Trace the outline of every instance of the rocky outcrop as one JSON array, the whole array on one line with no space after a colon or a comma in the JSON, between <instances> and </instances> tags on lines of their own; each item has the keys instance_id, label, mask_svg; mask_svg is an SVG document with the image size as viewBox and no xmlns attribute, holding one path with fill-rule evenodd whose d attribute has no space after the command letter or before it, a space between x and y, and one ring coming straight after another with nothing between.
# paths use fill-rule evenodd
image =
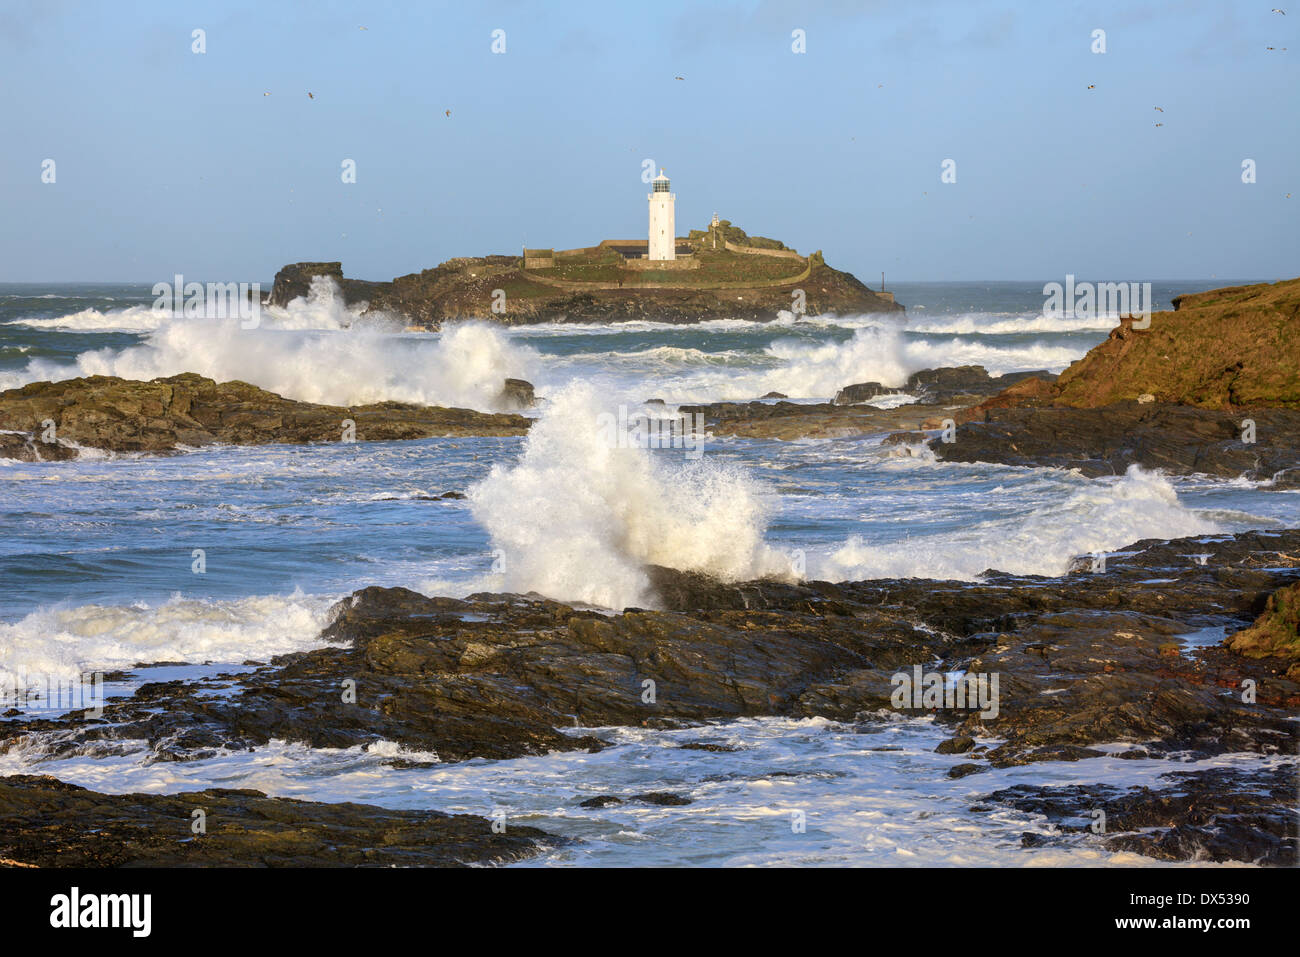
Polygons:
<instances>
[{"instance_id":1,"label":"rocky outcrop","mask_svg":"<svg viewBox=\"0 0 1300 957\"><path fill-rule=\"evenodd\" d=\"M276 274L268 300L273 305L284 307L295 298L307 298L312 279L319 276L333 279L347 306L362 306L381 293L386 284L344 278L340 262L305 262L283 266Z\"/></svg>"},{"instance_id":2,"label":"rocky outcrop","mask_svg":"<svg viewBox=\"0 0 1300 957\"><path fill-rule=\"evenodd\" d=\"M838 406L858 404L882 395L897 394L904 391L887 387L878 382L873 381L849 385L839 390L832 400L832 404Z\"/></svg>"},{"instance_id":3,"label":"rocky outcrop","mask_svg":"<svg viewBox=\"0 0 1300 957\"><path fill-rule=\"evenodd\" d=\"M1057 378L1054 374L1044 371L1013 372L994 377L982 365L972 365L924 370L912 374L900 388L889 388L877 382L860 383L844 387L834 396L833 405L845 405L863 402L881 395L903 393L914 396L923 404L944 404L964 401L969 404L983 397L991 396L1012 385L1033 378L1043 382L1052 382Z\"/></svg>"},{"instance_id":4,"label":"rocky outcrop","mask_svg":"<svg viewBox=\"0 0 1300 957\"><path fill-rule=\"evenodd\" d=\"M121 452L164 452L213 444L259 445L263 444L411 439L450 435L522 435L531 421L521 416L387 402L351 407L338 407L295 401L239 381L223 383L188 373L146 382L103 376L35 383L0 393L0 430L0 455L27 460L52 460L73 457L78 446Z\"/></svg>"},{"instance_id":5,"label":"rocky outcrop","mask_svg":"<svg viewBox=\"0 0 1300 957\"><path fill-rule=\"evenodd\" d=\"M1124 318L1106 339L1052 382L1037 373L954 415L960 425L954 442L932 437L930 447L942 460L1076 468L1089 476L1120 474L1132 463L1173 472L1247 478L1270 483L1271 488L1300 488L1300 283L1300 279L1176 297L1176 311L1152 314L1148 329L1133 317Z\"/></svg>"},{"instance_id":6,"label":"rocky outcrop","mask_svg":"<svg viewBox=\"0 0 1300 957\"><path fill-rule=\"evenodd\" d=\"M1102 343L1060 375L1055 404L1090 409L1149 394L1160 402L1174 402L1206 409L1229 410L1264 407L1300 409L1300 278L1277 283L1227 288L1176 297L1175 311L1152 314L1149 329L1136 328L1134 318L1125 319Z\"/></svg>"},{"instance_id":7,"label":"rocky outcrop","mask_svg":"<svg viewBox=\"0 0 1300 957\"><path fill-rule=\"evenodd\" d=\"M982 365L924 370L914 373L901 388L894 389L875 382L859 383L841 388L831 403L759 402L726 402L680 406L681 414L703 414L707 431L713 434L786 440L806 438L836 438L878 433L901 429L908 430L907 435L896 436L895 441L924 442L927 437L916 430L939 427L944 420L960 414L953 406L971 406L1010 382L1037 381L1033 377L1055 378L1046 372L1026 372L990 377ZM879 409L865 403L873 397L907 392L920 400L892 409Z\"/></svg>"},{"instance_id":8,"label":"rocky outcrop","mask_svg":"<svg viewBox=\"0 0 1300 957\"><path fill-rule=\"evenodd\" d=\"M766 715L862 722L879 711L931 716L952 738L941 750L951 776L1042 761L1092 761L1107 753L1099 745L1126 744L1123 756L1153 759L1245 752L1278 756L1295 754L1300 686L1272 659L1250 659L1221 647L1189 647L1177 636L1209 627L1237 628L1255 618L1275 590L1300 580L1300 530L1131 544L1096 573L1079 570L1057 580L990 573L978 583L907 580L855 582L726 582L664 568L648 568L658 607L609 615L531 596L481 594L463 600L427 597L401 588L364 588L337 605L324 648L277 659L253 672L203 681L146 683L131 698L107 701L103 716L0 721L0 750L38 734L50 757L144 742L150 760L190 761L282 740L338 749L388 740L453 761L605 748L600 726L678 727L693 722ZM1218 837L1220 818L1170 803L1156 830L1133 836L1133 850L1156 840L1162 853L1194 856L1198 841L1213 841L1222 859L1255 860L1261 856L1255 839ZM996 711L894 700L894 675L918 669L999 676ZM1295 863L1295 808L1276 798L1260 806L1288 827L1264 860ZM1034 797L1066 810L1073 797L1046 792ZM356 703L339 703L344 679L355 681ZM1240 691L1248 678L1257 689L1249 701Z\"/></svg>"},{"instance_id":9,"label":"rocky outcrop","mask_svg":"<svg viewBox=\"0 0 1300 957\"><path fill-rule=\"evenodd\" d=\"M1300 487L1300 410L1276 409L1234 414L1181 405L1123 402L1097 409L1019 406L967 411L980 417L962 421L951 441L931 437L930 447L943 461L992 462L1018 466L1073 468L1088 476L1122 475L1131 464L1178 474L1202 473L1224 478L1245 477L1280 489ZM1246 427L1246 419L1253 423L1253 433Z\"/></svg>"},{"instance_id":10,"label":"rocky outcrop","mask_svg":"<svg viewBox=\"0 0 1300 957\"><path fill-rule=\"evenodd\" d=\"M44 776L14 775L0 778L0 859L10 866L68 867L414 867L506 863L532 856L562 842L533 828L513 825L497 834L487 818L427 811L395 810L353 803L323 803L269 797L255 790L212 789L167 795L141 794L106 795ZM203 834L194 834L195 811L203 811Z\"/></svg>"},{"instance_id":11,"label":"rocky outcrop","mask_svg":"<svg viewBox=\"0 0 1300 957\"><path fill-rule=\"evenodd\" d=\"M873 434L899 429L918 430L951 414L945 406L910 404L884 411L869 405L839 405L828 403L754 402L728 402L680 406L678 412L684 415L703 414L706 432L715 436L735 436L789 441L806 438L839 438ZM916 434L915 441L925 442L925 434Z\"/></svg>"},{"instance_id":12,"label":"rocky outcrop","mask_svg":"<svg viewBox=\"0 0 1300 957\"><path fill-rule=\"evenodd\" d=\"M525 380L514 378L506 378L503 388L497 399L496 407L507 410L519 410L533 408L537 403L533 385Z\"/></svg>"},{"instance_id":13,"label":"rocky outcrop","mask_svg":"<svg viewBox=\"0 0 1300 957\"><path fill-rule=\"evenodd\" d=\"M1255 773L1229 768L1169 772L1159 777L1164 787L1131 787L1124 789L1100 784L1053 787L1019 785L989 793L972 810L989 813L999 806L1044 816L1056 834L1025 833L1022 846L1068 845L1071 839L1100 832L1102 844L1111 851L1127 851L1166 861L1248 862L1269 866L1294 866L1296 862L1295 815L1288 806L1295 793L1296 768L1284 766Z\"/></svg>"},{"instance_id":14,"label":"rocky outcrop","mask_svg":"<svg viewBox=\"0 0 1300 957\"><path fill-rule=\"evenodd\" d=\"M1230 651L1252 658L1265 658L1274 657L1291 661L1300 660L1300 582L1277 590L1271 595L1263 612L1253 625L1231 636L1226 643ZM1300 662L1290 667L1294 677L1300 680Z\"/></svg>"}]
</instances>

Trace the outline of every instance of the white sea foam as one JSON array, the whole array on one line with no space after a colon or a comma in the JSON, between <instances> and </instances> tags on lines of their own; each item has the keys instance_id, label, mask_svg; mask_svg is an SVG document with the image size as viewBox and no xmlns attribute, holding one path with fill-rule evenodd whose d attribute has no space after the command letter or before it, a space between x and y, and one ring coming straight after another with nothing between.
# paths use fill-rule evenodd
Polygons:
<instances>
[{"instance_id":1,"label":"white sea foam","mask_svg":"<svg viewBox=\"0 0 1300 957\"><path fill-rule=\"evenodd\" d=\"M845 342L809 343L794 339L777 340L767 351L784 362L780 368L756 375L762 391L777 390L795 397L830 396L848 383L875 381L890 387L902 386L912 372L945 366L984 365L992 376L1011 371L1041 369L1059 371L1079 357L1080 349L1037 342L1021 346L999 346L969 341L937 341L909 339L893 328L867 327L855 330L852 338Z\"/></svg>"},{"instance_id":2,"label":"white sea foam","mask_svg":"<svg viewBox=\"0 0 1300 957\"><path fill-rule=\"evenodd\" d=\"M997 519L975 523L952 532L874 545L855 535L826 559L809 559L811 576L831 580L851 580L902 577L972 580L990 568L1016 574L1055 576L1065 574L1073 557L1116 549L1146 538L1168 539L1217 532L1221 529L1210 517L1182 506L1172 485L1162 474L1131 466L1123 477L1112 482L1093 480L1061 501L1039 507L1013 520Z\"/></svg>"},{"instance_id":3,"label":"white sea foam","mask_svg":"<svg viewBox=\"0 0 1300 957\"><path fill-rule=\"evenodd\" d=\"M404 335L384 319L363 321L345 310L330 281L316 280L309 299L296 299L286 310L266 309L261 327L245 330L238 319L173 318L160 323L139 345L120 350L108 348L81 353L71 364L35 359L21 371L0 374L0 389L35 381L104 374L142 381L192 371L220 381L242 380L289 398L329 404L350 405L389 400L493 410L505 377L531 378L537 355L529 348L510 342L501 328L482 323L451 324L435 335Z\"/></svg>"},{"instance_id":4,"label":"white sea foam","mask_svg":"<svg viewBox=\"0 0 1300 957\"><path fill-rule=\"evenodd\" d=\"M818 340L789 337L779 338L760 350L735 348L711 351L693 346L658 346L632 351L601 351L544 358L543 381L561 382L579 378L598 383L602 390L637 400L656 396L675 402L746 400L775 390L795 399L828 399L845 385L874 380L892 388L902 386L910 374L923 369L974 364L985 366L991 374L1040 369L1059 371L1083 355L1084 349L1036 341L1007 347L973 340L910 337L892 325L870 325L855 329L850 339Z\"/></svg>"},{"instance_id":5,"label":"white sea foam","mask_svg":"<svg viewBox=\"0 0 1300 957\"><path fill-rule=\"evenodd\" d=\"M177 597L155 607L139 603L127 606L92 605L38 610L13 623L0 623L0 687L10 687L35 675L71 678L89 672L125 669L137 664L168 661L237 663L249 658L260 659L321 646L320 631L325 625L331 599L294 594L289 596L263 596L221 601Z\"/></svg>"},{"instance_id":6,"label":"white sea foam","mask_svg":"<svg viewBox=\"0 0 1300 957\"><path fill-rule=\"evenodd\" d=\"M602 433L597 416L616 411L601 404L593 387L574 383L553 396L545 414L531 430L518 464L494 466L488 477L469 491L474 518L486 529L504 561L502 588L517 592L536 591L559 600L576 600L611 608L648 604L646 562L709 573L725 579L749 578L779 570L783 563L762 540L768 512L763 491L740 470L702 458L680 466L670 461L671 452L653 453L641 448L614 448Z\"/></svg>"},{"instance_id":7,"label":"white sea foam","mask_svg":"<svg viewBox=\"0 0 1300 957\"><path fill-rule=\"evenodd\" d=\"M973 313L955 316L929 318L908 321L904 327L911 332L966 335L973 334L996 335L1019 334L1055 334L1108 331L1119 323L1119 314L1078 317L1052 317L1041 315L1004 316L984 313Z\"/></svg>"},{"instance_id":8,"label":"white sea foam","mask_svg":"<svg viewBox=\"0 0 1300 957\"><path fill-rule=\"evenodd\" d=\"M136 305L125 308L102 311L90 308L59 317L23 318L9 324L36 329L80 332L149 332L171 320L171 311L156 311L147 305Z\"/></svg>"},{"instance_id":9,"label":"white sea foam","mask_svg":"<svg viewBox=\"0 0 1300 957\"><path fill-rule=\"evenodd\" d=\"M1085 762L1039 761L1026 766L989 768L976 782L948 776L965 756L936 753L947 732L930 719L878 715L870 722L839 724L822 719L756 718L671 730L630 727L597 729L612 746L592 755L581 749L500 761L437 762L437 756L378 742L365 747L313 748L276 739L251 750L241 749L185 761L158 761L145 740L99 741L84 749L48 748L42 732L16 739L0 753L0 774L41 773L103 793L173 794L213 787L254 789L278 797L490 816L498 812L573 840L525 865L656 866L937 865L946 866L1169 866L1152 858L1107 850L1099 837L1063 829L1039 813L1007 807L972 809L981 794L1019 785L1068 786L1102 781L1113 787L1169 788L1169 760L1118 757L1131 747L1098 747L1105 755ZM1287 755L1232 754L1179 764L1179 770L1230 768L1265 770L1286 763ZM691 801L685 806L663 807L626 799L667 783ZM613 806L582 807L586 799L611 794L625 799ZM705 751L681 746L697 742L739 750ZM1038 847L1021 840L1026 831L1049 838ZM392 772L394 758L423 765ZM807 830L790 827L797 810Z\"/></svg>"}]
</instances>

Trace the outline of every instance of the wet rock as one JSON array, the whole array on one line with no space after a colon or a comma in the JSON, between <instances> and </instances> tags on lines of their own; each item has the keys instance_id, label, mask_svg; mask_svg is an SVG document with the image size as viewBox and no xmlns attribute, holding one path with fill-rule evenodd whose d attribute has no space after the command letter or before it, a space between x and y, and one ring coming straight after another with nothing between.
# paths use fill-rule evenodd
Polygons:
<instances>
[{"instance_id":1,"label":"wet rock","mask_svg":"<svg viewBox=\"0 0 1300 957\"><path fill-rule=\"evenodd\" d=\"M64 442L117 452L163 452L220 443L246 445L408 439L453 435L523 435L531 423L526 417L389 402L352 407L337 407L290 400L240 381L222 383L190 373L145 382L104 376L35 383L0 393L0 429L13 430L23 435L0 434L0 455L33 460L68 458L75 454ZM40 442L47 421L53 421L59 443Z\"/></svg>"},{"instance_id":2,"label":"wet rock","mask_svg":"<svg viewBox=\"0 0 1300 957\"><path fill-rule=\"evenodd\" d=\"M946 367L920 371L910 376L901 391L917 396L923 402L929 404L946 404L963 397L976 397L991 396L1024 380L1033 379L1044 382L1054 381L1056 376L1043 370L1014 372L993 377L980 365Z\"/></svg>"},{"instance_id":3,"label":"wet rock","mask_svg":"<svg viewBox=\"0 0 1300 957\"><path fill-rule=\"evenodd\" d=\"M344 278L341 262L304 262L285 266L277 272L268 299L268 303L284 308L295 298L306 298L310 291L312 280L318 277L328 278L336 284L347 306L356 306L365 304L379 293L385 284Z\"/></svg>"},{"instance_id":4,"label":"wet rock","mask_svg":"<svg viewBox=\"0 0 1300 957\"><path fill-rule=\"evenodd\" d=\"M837 406L854 404L863 402L881 395L896 394L901 390L888 388L877 382L866 382L847 386L839 390L832 400L832 404Z\"/></svg>"},{"instance_id":5,"label":"wet rock","mask_svg":"<svg viewBox=\"0 0 1300 957\"><path fill-rule=\"evenodd\" d=\"M105 795L43 776L15 775L0 778L0 858L41 867L204 866L227 867L379 867L446 866L511 862L529 857L562 842L531 827L510 826L505 833L494 834L489 819L429 811L403 811L349 803L321 803L269 797L255 790L212 789L168 795L137 794ZM203 810L206 833L193 834L194 811Z\"/></svg>"},{"instance_id":6,"label":"wet rock","mask_svg":"<svg viewBox=\"0 0 1300 957\"><path fill-rule=\"evenodd\" d=\"M533 385L525 380L514 378L507 378L496 402L497 408L507 411L515 411L532 408L537 404Z\"/></svg>"},{"instance_id":7,"label":"wet rock","mask_svg":"<svg viewBox=\"0 0 1300 957\"><path fill-rule=\"evenodd\" d=\"M285 740L320 747L357 747L383 740L436 754L442 762L604 748L606 743L583 727L683 728L697 722L772 715L859 723L882 711L930 716L953 737L945 749L982 758L951 769L954 775L1044 761L1094 762L1106 752L1099 746L1128 741L1150 756L1210 757L1232 752L1279 756L1295 753L1300 734L1294 719L1300 688L1275 657L1254 660L1217 645L1169 654L1179 635L1208 627L1240 628L1257 619L1276 590L1300 580L1300 529L1134 543L1108 560L1104 573L1081 572L1054 579L989 573L983 581L729 582L660 567L646 569L657 606L609 615L531 596L482 594L463 599L432 598L401 588L366 588L337 603L323 649L279 657L255 673L225 676L221 696L206 694L204 682L149 682L131 698L106 702L103 718L0 720L0 752L36 733L51 756L145 745L149 760L187 761ZM992 700L968 705L895 699L894 676L917 669L998 679ZM966 747L976 738L995 739L996 747ZM646 679L654 681L654 701L643 699ZM1257 689L1252 701L1240 691L1248 679ZM355 702L344 697L353 682Z\"/></svg>"},{"instance_id":8,"label":"wet rock","mask_svg":"<svg viewBox=\"0 0 1300 957\"><path fill-rule=\"evenodd\" d=\"M1054 828L1100 842L1110 851L1127 851L1170 861L1240 862L1293 867L1300 863L1297 842L1300 818L1294 799L1297 765L1291 763L1258 769L1215 768L1188 772L1175 770L1159 776L1163 786L1119 788L1102 784L1055 787L1019 785L987 794L981 801L1045 816Z\"/></svg>"},{"instance_id":9,"label":"wet rock","mask_svg":"<svg viewBox=\"0 0 1300 957\"><path fill-rule=\"evenodd\" d=\"M612 795L601 795L580 802L579 806L585 808L592 808L597 809L606 807L619 805L623 803L622 799Z\"/></svg>"},{"instance_id":10,"label":"wet rock","mask_svg":"<svg viewBox=\"0 0 1300 957\"><path fill-rule=\"evenodd\" d=\"M649 792L636 795L631 799L643 803L659 806L671 807L688 805L692 803L691 799L671 792Z\"/></svg>"},{"instance_id":11,"label":"wet rock","mask_svg":"<svg viewBox=\"0 0 1300 957\"><path fill-rule=\"evenodd\" d=\"M76 446L61 441L45 442L38 437L42 430L40 423L33 420L26 423L30 431L12 431L0 432L0 458L8 458L26 462L63 461L76 458L79 454Z\"/></svg>"},{"instance_id":12,"label":"wet rock","mask_svg":"<svg viewBox=\"0 0 1300 957\"><path fill-rule=\"evenodd\" d=\"M1095 409L1051 408L975 408L957 417L960 423L953 443L932 439L929 445L937 457L947 461L990 462L1019 466L1077 469L1086 476L1121 475L1133 464L1177 474L1201 473L1273 482L1272 488L1292 488L1300 479L1300 410L1271 409L1236 415L1179 405L1123 403ZM1251 418L1255 424L1254 442L1242 442L1244 418Z\"/></svg>"}]
</instances>

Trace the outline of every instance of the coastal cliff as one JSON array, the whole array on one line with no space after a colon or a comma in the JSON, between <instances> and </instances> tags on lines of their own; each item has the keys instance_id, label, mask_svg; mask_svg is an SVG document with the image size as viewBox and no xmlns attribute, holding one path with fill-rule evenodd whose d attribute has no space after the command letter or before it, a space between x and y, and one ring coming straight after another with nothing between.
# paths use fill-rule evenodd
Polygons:
<instances>
[{"instance_id":1,"label":"coastal cliff","mask_svg":"<svg viewBox=\"0 0 1300 957\"><path fill-rule=\"evenodd\" d=\"M1174 298L1175 311L1154 313L1146 329L1133 317L1125 317L1106 339L1052 382L1033 377L1016 383L992 398L953 414L960 426L952 440L932 439L929 447L944 460L1077 469L1090 476L1119 474L1133 464L1183 474L1199 473L1228 477L1242 476L1274 489L1300 488L1300 278L1274 283L1227 288Z\"/></svg>"},{"instance_id":2,"label":"coastal cliff","mask_svg":"<svg viewBox=\"0 0 1300 957\"><path fill-rule=\"evenodd\" d=\"M1300 410L1300 278L1275 283L1233 287L1179 296L1173 299L1174 310L1151 314L1149 328L1142 328L1135 317L1124 317L1106 340L1064 371L1054 385L1020 383L979 409L1042 405L1076 408L1097 408L1123 401L1170 402L1204 409L1223 410L1266 407Z\"/></svg>"}]
</instances>

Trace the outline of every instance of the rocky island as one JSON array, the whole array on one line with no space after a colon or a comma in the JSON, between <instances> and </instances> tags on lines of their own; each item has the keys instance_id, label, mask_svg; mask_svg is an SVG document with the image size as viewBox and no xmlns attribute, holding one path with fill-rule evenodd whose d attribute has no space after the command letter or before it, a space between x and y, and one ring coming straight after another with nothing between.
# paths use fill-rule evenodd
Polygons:
<instances>
[{"instance_id":1,"label":"rocky island","mask_svg":"<svg viewBox=\"0 0 1300 957\"><path fill-rule=\"evenodd\" d=\"M828 266L819 250L803 257L776 240L750 236L724 219L678 240L674 259L649 259L646 240L606 240L594 246L567 250L524 250L521 256L496 255L450 259L437 267L379 282L345 277L341 262L305 262L284 266L276 275L269 302L280 307L307 294L314 276L333 278L347 304L370 314L396 316L419 328L435 329L448 320L485 319L510 324L644 320L684 323L713 319L775 320L781 312L812 315L902 312L890 293L873 291L851 274Z\"/></svg>"}]
</instances>

